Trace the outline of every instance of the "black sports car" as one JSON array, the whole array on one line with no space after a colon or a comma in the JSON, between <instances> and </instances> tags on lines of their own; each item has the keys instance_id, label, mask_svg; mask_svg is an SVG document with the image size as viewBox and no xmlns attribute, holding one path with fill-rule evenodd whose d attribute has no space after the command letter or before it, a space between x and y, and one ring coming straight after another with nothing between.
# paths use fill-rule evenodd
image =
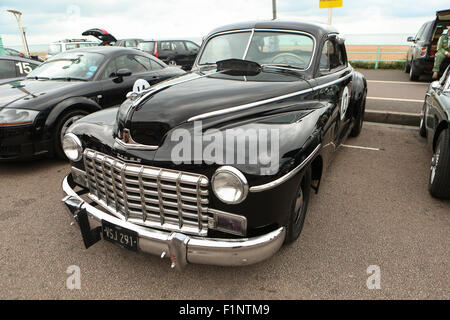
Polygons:
<instances>
[{"instance_id":1,"label":"black sports car","mask_svg":"<svg viewBox=\"0 0 450 320\"><path fill-rule=\"evenodd\" d=\"M432 157L428 184L428 188L431 195L438 198L450 199L450 67L447 67L441 79L431 83L426 95L420 123L420 134L427 138L428 144L433 153Z\"/></svg>"},{"instance_id":2,"label":"black sports car","mask_svg":"<svg viewBox=\"0 0 450 320\"><path fill-rule=\"evenodd\" d=\"M61 140L69 126L78 119L90 113L104 108L118 105L125 100L127 92L131 91L134 83L138 79L143 79L154 85L163 80L186 73L178 68L169 67L151 55L132 49L113 47L91 47L89 48L66 51L53 57L35 69L23 80L0 85L0 161L26 159L45 154L64 157L61 145Z\"/></svg>"},{"instance_id":3,"label":"black sports car","mask_svg":"<svg viewBox=\"0 0 450 320\"><path fill-rule=\"evenodd\" d=\"M205 38L191 73L142 91L135 91L119 108L101 111L86 117L70 127L64 139L64 150L72 163L71 173L63 180L64 202L72 216L78 223L87 248L102 238L130 249L170 257L173 267L183 268L188 262L229 266L255 263L273 255L282 244L296 241L302 229L312 188L317 192L324 172L335 150L350 136L357 136L362 129L367 89L365 77L348 64L344 41L333 27L326 25L281 21L277 21L235 24L214 30Z\"/></svg>"}]
</instances>

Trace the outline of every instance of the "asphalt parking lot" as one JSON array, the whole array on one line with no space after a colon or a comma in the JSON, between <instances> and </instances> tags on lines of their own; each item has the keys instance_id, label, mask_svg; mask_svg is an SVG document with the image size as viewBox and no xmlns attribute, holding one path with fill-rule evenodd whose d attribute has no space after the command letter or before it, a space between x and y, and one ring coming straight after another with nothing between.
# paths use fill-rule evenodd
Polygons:
<instances>
[{"instance_id":1,"label":"asphalt parking lot","mask_svg":"<svg viewBox=\"0 0 450 320\"><path fill-rule=\"evenodd\" d=\"M345 146L341 147L323 179L320 192L312 197L303 232L297 242L283 248L269 260L252 266L235 268L189 265L182 274L170 269L168 260L128 251L102 241L85 251L77 226L70 226L71 220L62 205L61 181L69 169L69 164L60 161L44 160L30 163L0 164L0 299L67 299L76 298L97 299L332 299L363 299L404 298L450 299L450 253L448 244L450 239L450 201L435 200L427 193L427 181L431 154L416 128L392 126L366 123L360 136L346 140ZM425 94L427 82L412 85L374 82L375 81L401 81L382 73L365 72L369 80L369 97L420 99L420 89ZM418 112L413 104L396 104L394 100L369 99L367 108L393 108L411 107L407 112ZM81 274L81 289L66 289L67 268L73 265L79 266ZM372 265L380 267L381 289L368 289L366 283L368 277L367 268Z\"/></svg>"},{"instance_id":2,"label":"asphalt parking lot","mask_svg":"<svg viewBox=\"0 0 450 320\"><path fill-rule=\"evenodd\" d=\"M425 95L432 78L426 75L421 77L421 81L417 81L413 82L409 80L409 74L398 70L357 70L365 75L368 82L368 98L366 106L367 110L398 112L417 114L421 113Z\"/></svg>"}]
</instances>

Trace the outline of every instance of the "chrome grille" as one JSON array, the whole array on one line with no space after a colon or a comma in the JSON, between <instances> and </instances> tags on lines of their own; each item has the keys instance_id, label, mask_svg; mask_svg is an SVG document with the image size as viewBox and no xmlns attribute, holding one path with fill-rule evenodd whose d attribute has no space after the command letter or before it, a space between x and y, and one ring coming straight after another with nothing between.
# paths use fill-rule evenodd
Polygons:
<instances>
[{"instance_id":1,"label":"chrome grille","mask_svg":"<svg viewBox=\"0 0 450 320\"><path fill-rule=\"evenodd\" d=\"M146 226L198 235L206 235L208 227L208 178L202 175L136 164L127 163L112 157L86 148L84 155L84 161L88 184L90 192L89 197L116 216L134 223Z\"/></svg>"}]
</instances>

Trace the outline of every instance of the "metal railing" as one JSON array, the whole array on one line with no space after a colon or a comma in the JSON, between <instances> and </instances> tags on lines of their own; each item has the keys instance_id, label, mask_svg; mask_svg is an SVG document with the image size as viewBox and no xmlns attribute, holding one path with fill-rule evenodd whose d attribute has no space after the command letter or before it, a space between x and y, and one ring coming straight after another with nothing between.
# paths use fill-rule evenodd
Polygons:
<instances>
[{"instance_id":1,"label":"metal railing","mask_svg":"<svg viewBox=\"0 0 450 320\"><path fill-rule=\"evenodd\" d=\"M407 45L347 45L347 53L349 57L348 61L363 62L375 62L374 67L377 70L380 62L405 62L407 53L408 47ZM376 51L352 51L352 48L356 47L376 47ZM387 51L384 49L392 47L404 47L406 51L397 52L399 51ZM400 55L404 57L404 59L384 59L383 55L395 55L400 56ZM363 57L358 59L352 57L357 55L362 55ZM370 56L370 58L366 57Z\"/></svg>"}]
</instances>

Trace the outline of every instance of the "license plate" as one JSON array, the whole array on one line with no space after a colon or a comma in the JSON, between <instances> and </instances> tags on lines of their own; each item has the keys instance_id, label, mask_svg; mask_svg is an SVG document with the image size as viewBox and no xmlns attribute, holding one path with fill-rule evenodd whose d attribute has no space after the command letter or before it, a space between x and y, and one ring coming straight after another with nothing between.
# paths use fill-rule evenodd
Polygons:
<instances>
[{"instance_id":1,"label":"license plate","mask_svg":"<svg viewBox=\"0 0 450 320\"><path fill-rule=\"evenodd\" d=\"M103 220L102 221L102 229L103 239L107 240L127 249L134 251L138 251L138 236L137 232L127 229L121 227Z\"/></svg>"}]
</instances>

